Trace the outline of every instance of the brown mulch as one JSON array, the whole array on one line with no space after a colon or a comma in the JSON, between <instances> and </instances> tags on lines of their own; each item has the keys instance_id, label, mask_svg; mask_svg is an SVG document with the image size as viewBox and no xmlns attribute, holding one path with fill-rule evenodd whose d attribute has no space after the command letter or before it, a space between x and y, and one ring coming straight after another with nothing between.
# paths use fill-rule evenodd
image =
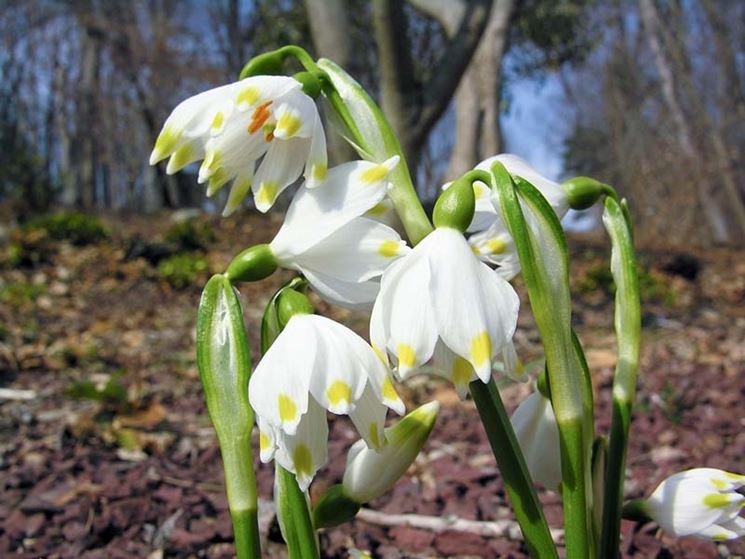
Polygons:
<instances>
[{"instance_id":1,"label":"brown mulch","mask_svg":"<svg viewBox=\"0 0 745 559\"><path fill-rule=\"evenodd\" d=\"M33 296L0 300L0 387L35 392L29 400L0 400L0 557L94 558L232 557L232 531L223 492L219 452L204 409L194 357L194 322L203 276L186 290L175 290L159 279L154 266L142 259L127 259L127 241L135 234L154 240L168 225L168 217L150 219L110 217L114 239L84 248L57 242L46 261L30 267L0 269L0 288L11 283L40 287ZM647 251L642 255L651 279L644 310L644 343L638 400L632 427L627 493L630 498L648 494L664 476L688 467L709 466L743 472L745 448L745 254L722 250L692 255L702 268L695 278L674 264L681 260L668 251ZM369 505L378 511L489 520L512 518L494 460L472 402L461 403L447 385L422 376L402 390L410 407L436 397L444 405L436 428L422 455L392 492ZM346 557L351 546L370 551L376 557L525 557L522 543L450 531L439 533L404 527L385 528L358 521L320 534L324 557ZM576 291L575 324L587 351L596 391L598 433L608 432L610 389L615 361L611 295L601 287L590 289L585 280L604 264L596 239L570 239L575 253L572 268ZM711 558L745 556L745 541L720 544L664 536L653 526L623 522L624 558ZM213 223L219 235L206 256L214 272L224 269L232 254L252 243L268 241L278 224L277 217L244 216ZM311 494L340 480L346 450L357 438L349 420L332 417L329 466L321 472ZM282 273L263 283L240 286L251 344L257 349L259 315L269 295L290 275ZM521 357L535 369L541 346L525 304L516 340ZM73 398L71 391L84 380L121 390L101 399ZM267 556L285 556L276 521L267 517ZM541 492L550 524L561 524L561 504L556 494ZM366 316L321 306L322 310L364 332ZM508 386L503 393L510 411L530 391L526 386ZM264 464L257 471L261 496L271 498L272 469Z\"/></svg>"}]
</instances>

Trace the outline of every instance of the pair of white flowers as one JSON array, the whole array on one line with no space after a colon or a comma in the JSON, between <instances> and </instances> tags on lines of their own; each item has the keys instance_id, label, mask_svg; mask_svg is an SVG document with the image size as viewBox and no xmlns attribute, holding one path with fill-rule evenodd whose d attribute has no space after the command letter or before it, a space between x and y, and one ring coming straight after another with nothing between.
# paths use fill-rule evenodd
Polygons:
<instances>
[{"instance_id":1,"label":"pair of white flowers","mask_svg":"<svg viewBox=\"0 0 745 559\"><path fill-rule=\"evenodd\" d=\"M388 407L402 414L405 409L392 384L390 355L399 378L404 379L432 359L438 372L451 380L463 397L472 379L490 380L494 358L501 357L508 373L520 376L521 370L512 342L519 306L518 297L504 277L504 255L515 251L500 250L488 235L504 238L504 227L497 211L484 203L486 190L477 197L478 210L474 225L487 227L468 241L459 229L439 227L411 250L394 229L375 220L376 210L384 202L389 185L386 178L399 159L395 157L380 163L357 161L326 170L325 140L315 104L292 78L259 76L206 92L182 102L167 120L152 152L151 163L170 156L167 172L174 172L203 157L198 182L207 182L210 195L232 180L233 184L225 214L235 209L251 188L257 208L266 212L279 194L305 171L305 180L292 201L282 227L268 247L275 264L301 272L317 292L328 301L351 308L368 308L373 304L370 331L372 347L347 328L323 317L307 315L293 317L257 367L250 382L249 397L259 419L262 461L274 459L294 473L304 490L326 460L327 427L324 410L350 416L367 446L378 450L386 444L383 425ZM500 156L503 163L543 186L533 170L515 156ZM501 267L495 272L476 256Z\"/></svg>"}]
</instances>

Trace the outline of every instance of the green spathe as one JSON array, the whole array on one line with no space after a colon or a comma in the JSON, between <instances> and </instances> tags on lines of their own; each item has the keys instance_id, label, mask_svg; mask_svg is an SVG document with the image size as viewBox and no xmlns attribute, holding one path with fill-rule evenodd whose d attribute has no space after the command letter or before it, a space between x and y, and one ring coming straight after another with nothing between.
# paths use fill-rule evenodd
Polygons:
<instances>
[{"instance_id":1,"label":"green spathe","mask_svg":"<svg viewBox=\"0 0 745 559\"><path fill-rule=\"evenodd\" d=\"M240 303L232 285L224 275L215 275L208 282L203 292L199 307L197 323L197 361L209 415L218 437L224 469L226 489L231 516L233 520L238 555L240 559L260 556L257 516L257 504L256 487L250 436L254 421L254 415L248 400L248 383L251 370L251 362Z\"/></svg>"},{"instance_id":2,"label":"green spathe","mask_svg":"<svg viewBox=\"0 0 745 559\"><path fill-rule=\"evenodd\" d=\"M458 179L451 184L439 197L435 205L433 213L433 220L436 227L449 227L454 228L461 232L465 232L473 219L475 208L475 197L471 181L464 179Z\"/></svg>"},{"instance_id":3,"label":"green spathe","mask_svg":"<svg viewBox=\"0 0 745 559\"><path fill-rule=\"evenodd\" d=\"M313 523L316 529L334 527L352 520L359 510L361 505L347 495L342 484L336 484L327 490L312 511Z\"/></svg>"},{"instance_id":4,"label":"green spathe","mask_svg":"<svg viewBox=\"0 0 745 559\"><path fill-rule=\"evenodd\" d=\"M231 282L248 281L258 281L267 278L276 271L278 264L269 244L260 244L251 247L243 251L234 258L229 265L226 272L226 276Z\"/></svg>"}]
</instances>

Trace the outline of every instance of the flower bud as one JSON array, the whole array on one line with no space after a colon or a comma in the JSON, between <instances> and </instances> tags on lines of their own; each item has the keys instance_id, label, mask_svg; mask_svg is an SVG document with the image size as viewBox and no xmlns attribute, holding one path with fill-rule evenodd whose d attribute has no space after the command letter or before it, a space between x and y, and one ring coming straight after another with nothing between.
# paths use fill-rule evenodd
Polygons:
<instances>
[{"instance_id":1,"label":"flower bud","mask_svg":"<svg viewBox=\"0 0 745 559\"><path fill-rule=\"evenodd\" d=\"M269 244L260 244L251 247L245 250L236 256L229 265L225 274L232 283L240 281L258 281L266 278L276 271L278 264Z\"/></svg>"},{"instance_id":2,"label":"flower bud","mask_svg":"<svg viewBox=\"0 0 745 559\"><path fill-rule=\"evenodd\" d=\"M360 440L351 447L347 459L347 463L343 479L343 492L352 501L362 504L379 497L390 489L406 471L413 462L427 439L435 423L439 410L439 402L433 401L418 408L404 417L395 425L386 429L387 444L377 451L367 447L364 441Z\"/></svg>"},{"instance_id":3,"label":"flower bud","mask_svg":"<svg viewBox=\"0 0 745 559\"><path fill-rule=\"evenodd\" d=\"M611 186L589 177L579 176L567 180L561 185L566 194L568 203L571 208L577 210L584 210L590 208L599 200L602 195L608 195L615 196L615 192Z\"/></svg>"},{"instance_id":4,"label":"flower bud","mask_svg":"<svg viewBox=\"0 0 745 559\"><path fill-rule=\"evenodd\" d=\"M745 476L711 468L697 468L674 474L667 478L659 485L648 499L632 501L624 509L624 516L639 518L641 512L656 522L664 531L677 536L690 536L718 541L734 539L745 535L745 519L739 515L745 503L745 496L736 491L745 485Z\"/></svg>"},{"instance_id":5,"label":"flower bud","mask_svg":"<svg viewBox=\"0 0 745 559\"><path fill-rule=\"evenodd\" d=\"M456 229L461 232L465 232L473 219L475 208L475 197L471 181L463 179L458 179L451 184L439 197L435 205L433 213L433 220L436 227L450 227Z\"/></svg>"},{"instance_id":6,"label":"flower bud","mask_svg":"<svg viewBox=\"0 0 745 559\"><path fill-rule=\"evenodd\" d=\"M536 391L521 403L511 417L511 422L532 478L550 490L556 491L562 479L561 470L559 433L551 402L540 391Z\"/></svg>"}]
</instances>

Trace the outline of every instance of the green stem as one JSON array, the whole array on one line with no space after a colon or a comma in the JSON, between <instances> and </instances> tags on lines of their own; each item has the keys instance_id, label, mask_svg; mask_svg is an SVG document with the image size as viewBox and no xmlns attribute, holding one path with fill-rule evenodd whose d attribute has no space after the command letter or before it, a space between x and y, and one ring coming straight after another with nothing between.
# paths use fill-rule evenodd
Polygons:
<instances>
[{"instance_id":1,"label":"green stem","mask_svg":"<svg viewBox=\"0 0 745 559\"><path fill-rule=\"evenodd\" d=\"M615 327L618 346L618 360L614 377L612 417L605 482L605 487L600 546L601 557L614 557L618 552L621 516L624 488L625 466L631 415L635 395L639 355L641 330L640 304L637 268L631 229L622 205L612 198L606 198L603 221L611 239L612 247L611 268L616 286L615 307Z\"/></svg>"},{"instance_id":2,"label":"green stem","mask_svg":"<svg viewBox=\"0 0 745 559\"><path fill-rule=\"evenodd\" d=\"M558 558L558 554L536 493L526 464L510 421L494 381L491 379L489 383L485 384L479 380L470 383L470 389L499 468L517 520L529 550L531 557L543 559Z\"/></svg>"},{"instance_id":3,"label":"green stem","mask_svg":"<svg viewBox=\"0 0 745 559\"><path fill-rule=\"evenodd\" d=\"M381 162L397 154L401 159L389 176L392 186L389 195L403 224L411 244L415 245L432 231L432 226L417 195L406 160L400 145L385 115L360 84L335 63L327 59L319 59L318 66L325 74L323 80L323 91L331 105L348 127L353 141L361 156L377 162Z\"/></svg>"},{"instance_id":4,"label":"green stem","mask_svg":"<svg viewBox=\"0 0 745 559\"><path fill-rule=\"evenodd\" d=\"M261 550L259 545L260 537L258 529L258 517L256 509L236 510L231 509L230 513L233 527L237 559L259 559L261 556Z\"/></svg>"},{"instance_id":5,"label":"green stem","mask_svg":"<svg viewBox=\"0 0 745 559\"><path fill-rule=\"evenodd\" d=\"M279 508L278 513L281 523L282 533L288 547L289 559L319 559L319 552L315 532L309 511L306 496L300 489L294 475L276 463L277 488L279 494L275 496L275 502Z\"/></svg>"},{"instance_id":6,"label":"green stem","mask_svg":"<svg viewBox=\"0 0 745 559\"><path fill-rule=\"evenodd\" d=\"M237 559L259 558L261 554L256 501L256 485L250 437L246 435L236 439L228 440L220 439L220 446L225 478L226 490L231 517L233 525Z\"/></svg>"}]
</instances>

